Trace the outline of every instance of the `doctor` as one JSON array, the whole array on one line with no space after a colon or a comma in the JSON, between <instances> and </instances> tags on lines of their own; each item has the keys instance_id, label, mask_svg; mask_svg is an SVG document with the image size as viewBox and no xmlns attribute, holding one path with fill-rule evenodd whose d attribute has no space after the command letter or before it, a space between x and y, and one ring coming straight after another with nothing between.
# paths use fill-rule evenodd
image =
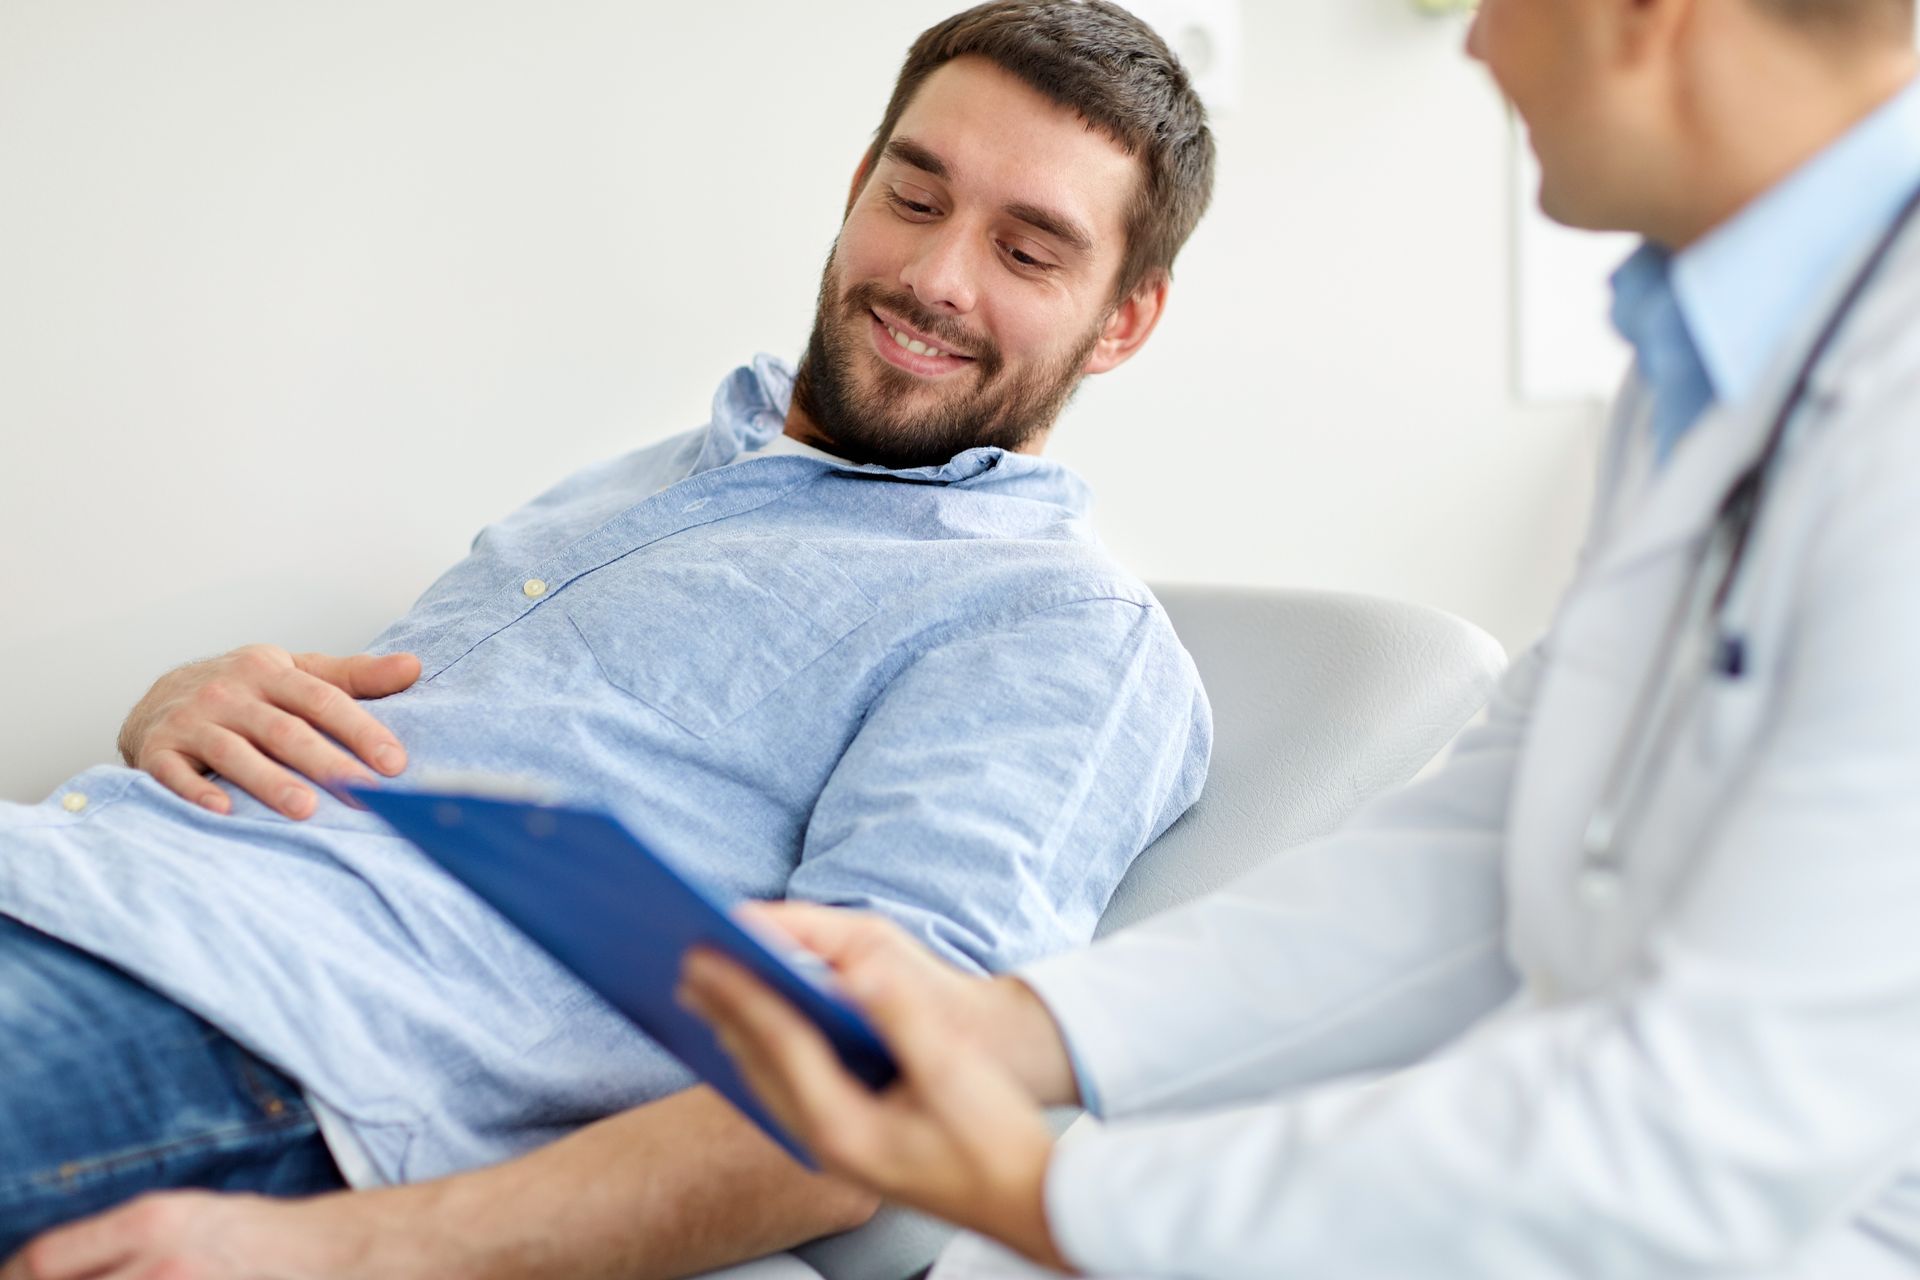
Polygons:
<instances>
[{"instance_id":1,"label":"doctor","mask_svg":"<svg viewBox=\"0 0 1920 1280\"><path fill-rule=\"evenodd\" d=\"M1639 359L1613 425L1589 545L1550 629L1438 774L1376 804L1336 835L1280 857L1233 889L1014 978L978 982L946 971L880 924L817 909L769 913L835 964L897 1048L905 1083L877 1098L854 1086L788 1009L717 956L690 956L682 997L713 1019L766 1098L833 1170L1065 1268L1124 1275L1426 1277L1920 1277L1920 226L1900 232L1920 183L1920 107L1911 0L1484 0L1469 43L1529 125L1549 214L1576 227L1633 229L1647 241L1616 277L1615 318ZM1110 1123L1056 1147L1036 1107L1079 1100Z\"/></svg>"}]
</instances>

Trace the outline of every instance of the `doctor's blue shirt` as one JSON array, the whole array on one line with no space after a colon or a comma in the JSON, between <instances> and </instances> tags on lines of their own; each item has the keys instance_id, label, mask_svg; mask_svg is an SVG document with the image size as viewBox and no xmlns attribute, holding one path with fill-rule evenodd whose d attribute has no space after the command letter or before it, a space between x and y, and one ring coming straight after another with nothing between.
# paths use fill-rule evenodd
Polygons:
<instances>
[{"instance_id":1,"label":"doctor's blue shirt","mask_svg":"<svg viewBox=\"0 0 1920 1280\"><path fill-rule=\"evenodd\" d=\"M605 805L650 843L731 896L794 897L877 910L962 966L1000 970L1085 943L1123 871L1200 793L1212 724L1194 667L1150 593L1109 558L1090 531L1084 482L1050 460L983 447L933 467L897 471L764 448L782 433L792 371L765 356L723 381L708 426L583 471L481 533L471 549L373 647L418 653L424 672L412 689L366 705L409 747L408 781L466 773L527 779L559 798ZM137 771L103 767L78 776L39 806L0 805L0 911L116 964L209 1020L302 1083L344 1160L373 1181L415 1180L499 1160L690 1082L676 1062L377 820L328 799L308 822L290 822L241 794L226 819L180 800Z\"/></svg>"},{"instance_id":2,"label":"doctor's blue shirt","mask_svg":"<svg viewBox=\"0 0 1920 1280\"><path fill-rule=\"evenodd\" d=\"M1799 326L1819 309L1920 183L1920 83L1915 83L1878 108L1842 137L1721 226L1678 254L1651 242L1633 254L1614 276L1613 324L1635 351L1637 371L1653 394L1652 433L1656 459L1663 461L1712 404L1738 404L1756 391Z\"/></svg>"}]
</instances>

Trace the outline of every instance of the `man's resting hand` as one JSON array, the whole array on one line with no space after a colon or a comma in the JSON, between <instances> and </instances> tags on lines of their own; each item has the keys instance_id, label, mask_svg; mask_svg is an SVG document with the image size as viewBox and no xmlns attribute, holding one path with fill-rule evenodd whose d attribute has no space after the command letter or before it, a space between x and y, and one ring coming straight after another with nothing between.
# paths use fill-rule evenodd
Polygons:
<instances>
[{"instance_id":1,"label":"man's resting hand","mask_svg":"<svg viewBox=\"0 0 1920 1280\"><path fill-rule=\"evenodd\" d=\"M876 1210L874 1197L802 1169L714 1091L701 1086L611 1117L525 1156L446 1179L293 1201L179 1191L148 1195L101 1216L44 1234L10 1262L0 1259L0 1280L656 1280L697 1274L860 1225Z\"/></svg>"},{"instance_id":2,"label":"man's resting hand","mask_svg":"<svg viewBox=\"0 0 1920 1280\"><path fill-rule=\"evenodd\" d=\"M219 657L181 667L163 676L133 709L122 728L118 745L126 763L146 771L175 793L216 813L230 812L231 798L204 775L210 770L289 818L304 819L316 809L316 794L295 775L323 783L373 780L360 761L388 777L400 773L407 763L403 747L385 727L354 700L384 697L410 687L420 674L420 661L411 654L332 656L311 653L293 654L271 645L250 645ZM329 741L328 736L351 749L352 756Z\"/></svg>"},{"instance_id":3,"label":"man's resting hand","mask_svg":"<svg viewBox=\"0 0 1920 1280\"><path fill-rule=\"evenodd\" d=\"M0 1268L0 1280L139 1280L143 1277L172 1276L187 1280L317 1280L331 1276L365 1275L353 1266L366 1247L374 1213L350 1214L351 1209L373 1210L377 1203L339 1195L298 1202L192 1192L149 1195L104 1216L44 1235ZM405 1238L389 1230L392 1240Z\"/></svg>"}]
</instances>

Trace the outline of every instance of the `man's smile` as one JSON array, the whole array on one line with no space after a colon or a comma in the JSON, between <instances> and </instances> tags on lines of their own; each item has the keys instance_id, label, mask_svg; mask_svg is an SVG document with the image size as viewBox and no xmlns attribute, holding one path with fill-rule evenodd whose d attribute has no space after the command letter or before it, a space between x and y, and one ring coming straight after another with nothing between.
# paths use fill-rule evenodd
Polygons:
<instances>
[{"instance_id":1,"label":"man's smile","mask_svg":"<svg viewBox=\"0 0 1920 1280\"><path fill-rule=\"evenodd\" d=\"M876 311L870 311L869 329L875 348L884 359L902 369L920 376L938 377L960 370L972 362L972 357L956 353L895 317Z\"/></svg>"}]
</instances>

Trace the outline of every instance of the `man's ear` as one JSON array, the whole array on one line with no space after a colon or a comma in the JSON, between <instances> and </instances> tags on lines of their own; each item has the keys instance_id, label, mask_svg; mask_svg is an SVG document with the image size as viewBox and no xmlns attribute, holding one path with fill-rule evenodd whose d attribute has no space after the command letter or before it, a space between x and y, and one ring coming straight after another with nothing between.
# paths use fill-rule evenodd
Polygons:
<instances>
[{"instance_id":1,"label":"man's ear","mask_svg":"<svg viewBox=\"0 0 1920 1280\"><path fill-rule=\"evenodd\" d=\"M859 195L874 170L877 152L872 147L865 154L856 169L849 189L846 208L846 213L850 214Z\"/></svg>"},{"instance_id":2,"label":"man's ear","mask_svg":"<svg viewBox=\"0 0 1920 1280\"><path fill-rule=\"evenodd\" d=\"M1115 308L1109 316L1083 370L1088 375L1104 373L1125 363L1142 347L1157 325L1165 309L1171 282L1166 271L1156 270L1149 273Z\"/></svg>"}]
</instances>

